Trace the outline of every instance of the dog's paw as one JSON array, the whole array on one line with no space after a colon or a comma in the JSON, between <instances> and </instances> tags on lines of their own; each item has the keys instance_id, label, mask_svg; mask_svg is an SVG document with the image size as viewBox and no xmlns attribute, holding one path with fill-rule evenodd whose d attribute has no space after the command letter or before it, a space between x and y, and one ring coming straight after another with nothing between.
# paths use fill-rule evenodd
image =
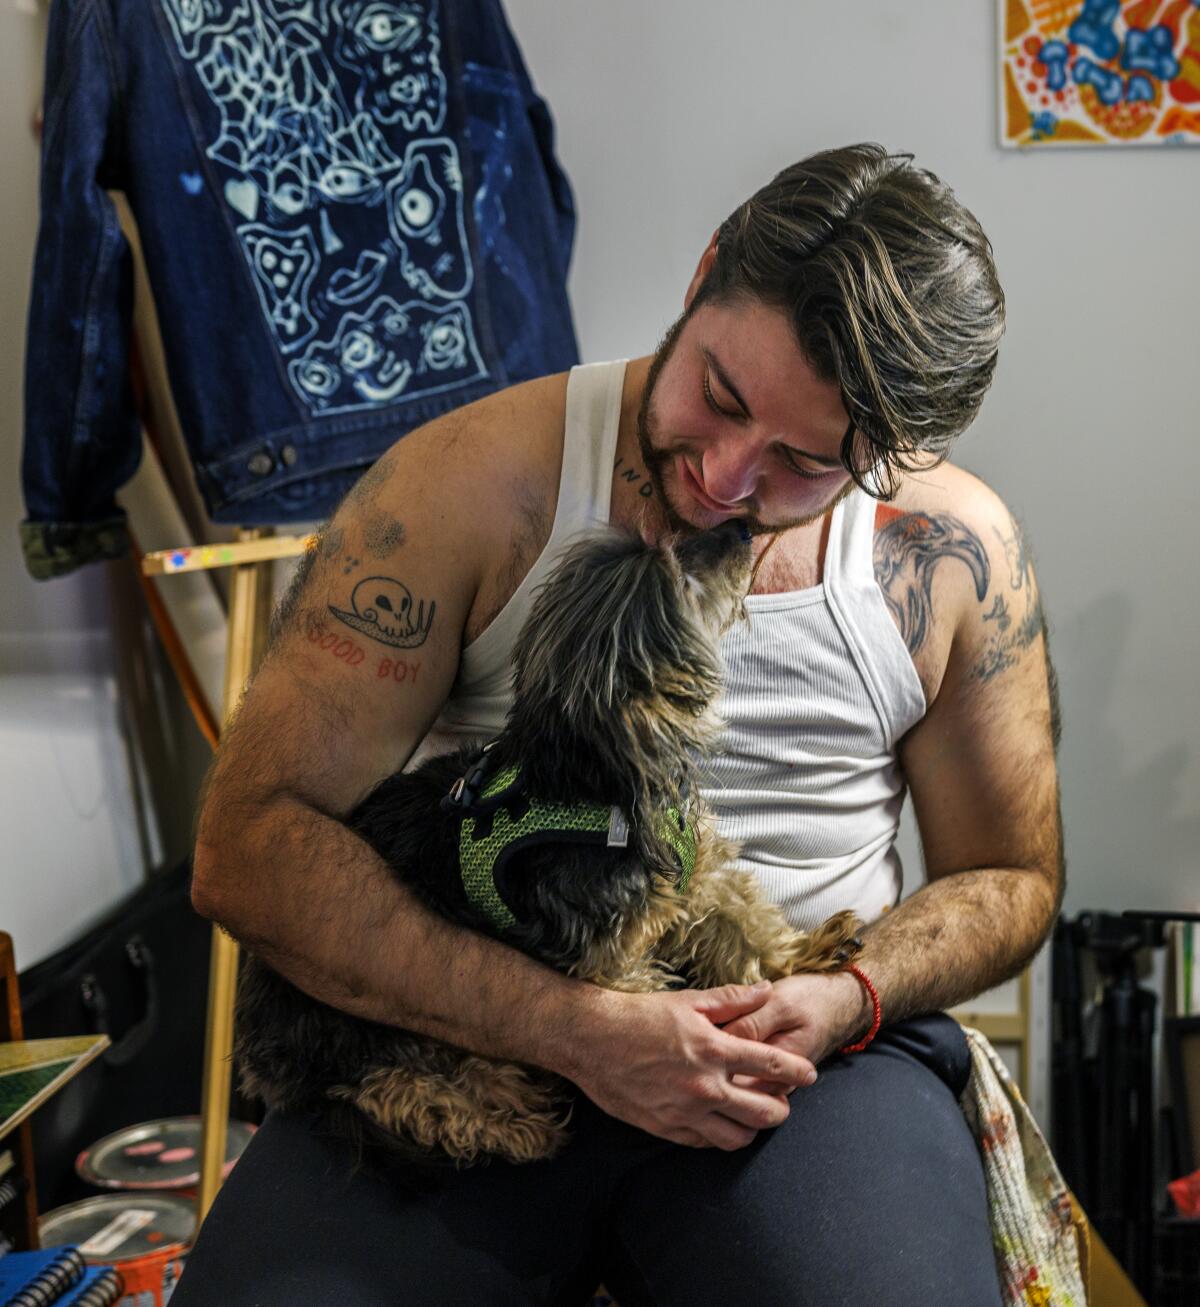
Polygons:
<instances>
[{"instance_id":1,"label":"dog's paw","mask_svg":"<svg viewBox=\"0 0 1200 1307\"><path fill-rule=\"evenodd\" d=\"M832 916L814 931L798 936L793 946L789 960L791 973L806 972L826 972L840 969L853 959L862 948L863 921L852 911L842 911Z\"/></svg>"},{"instance_id":2,"label":"dog's paw","mask_svg":"<svg viewBox=\"0 0 1200 1307\"><path fill-rule=\"evenodd\" d=\"M865 924L853 911L843 911L832 916L815 932L822 952L828 950L833 961L841 966L849 962L861 951L863 944L861 933Z\"/></svg>"}]
</instances>

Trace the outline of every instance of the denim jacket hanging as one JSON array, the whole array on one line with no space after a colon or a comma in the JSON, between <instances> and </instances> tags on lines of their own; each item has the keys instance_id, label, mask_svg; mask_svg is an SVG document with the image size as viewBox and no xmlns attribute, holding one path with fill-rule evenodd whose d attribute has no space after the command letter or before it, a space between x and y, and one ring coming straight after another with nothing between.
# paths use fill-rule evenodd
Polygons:
<instances>
[{"instance_id":1,"label":"denim jacket hanging","mask_svg":"<svg viewBox=\"0 0 1200 1307\"><path fill-rule=\"evenodd\" d=\"M553 120L530 80L498 0L53 0L49 18L40 204L27 348L22 541L30 573L42 579L126 551L126 528L113 494L135 471L142 447L127 368L132 302L130 253L107 190L124 190L135 214L162 329L170 382L199 486L213 521L253 525L324 518L364 469L405 431L506 385L568 368L579 360L565 285L575 223L571 189L553 154Z\"/></svg>"}]
</instances>

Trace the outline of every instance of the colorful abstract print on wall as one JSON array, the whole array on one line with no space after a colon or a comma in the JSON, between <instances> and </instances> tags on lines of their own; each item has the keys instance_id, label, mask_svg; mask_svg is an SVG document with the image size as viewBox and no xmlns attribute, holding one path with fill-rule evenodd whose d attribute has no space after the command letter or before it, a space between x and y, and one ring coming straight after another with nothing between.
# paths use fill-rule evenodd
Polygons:
<instances>
[{"instance_id":1,"label":"colorful abstract print on wall","mask_svg":"<svg viewBox=\"0 0 1200 1307\"><path fill-rule=\"evenodd\" d=\"M468 294L474 279L464 219L464 189L456 142L443 132L448 107L435 0L160 0L181 56L194 71L220 114L218 135L207 146L267 323L295 392L314 416L342 413L431 394L487 376L477 348Z\"/></svg>"},{"instance_id":2,"label":"colorful abstract print on wall","mask_svg":"<svg viewBox=\"0 0 1200 1307\"><path fill-rule=\"evenodd\" d=\"M1001 29L1001 145L1011 147L1094 144L1200 144L1200 0L998 0Z\"/></svg>"}]
</instances>

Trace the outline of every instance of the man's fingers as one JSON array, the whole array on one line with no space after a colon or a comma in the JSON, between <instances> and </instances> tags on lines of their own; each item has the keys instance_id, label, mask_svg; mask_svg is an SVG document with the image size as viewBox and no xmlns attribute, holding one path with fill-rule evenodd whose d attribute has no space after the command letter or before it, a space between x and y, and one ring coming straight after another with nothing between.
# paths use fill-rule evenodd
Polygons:
<instances>
[{"instance_id":1,"label":"man's fingers","mask_svg":"<svg viewBox=\"0 0 1200 1307\"><path fill-rule=\"evenodd\" d=\"M696 1134L700 1141L696 1146L703 1147L714 1147L727 1151L733 1151L744 1147L755 1139L761 1126L749 1127L731 1117L716 1112L705 1117L702 1123L697 1126L695 1131L686 1132Z\"/></svg>"},{"instance_id":2,"label":"man's fingers","mask_svg":"<svg viewBox=\"0 0 1200 1307\"><path fill-rule=\"evenodd\" d=\"M715 1024L730 1022L761 1006L771 996L772 986L768 981L756 986L730 985L688 995L696 1010L708 1017Z\"/></svg>"},{"instance_id":3,"label":"man's fingers","mask_svg":"<svg viewBox=\"0 0 1200 1307\"><path fill-rule=\"evenodd\" d=\"M731 1098L720 1108L721 1115L755 1130L776 1127L786 1120L791 1110L785 1094L773 1094L731 1087Z\"/></svg>"},{"instance_id":4,"label":"man's fingers","mask_svg":"<svg viewBox=\"0 0 1200 1307\"><path fill-rule=\"evenodd\" d=\"M680 1128L669 1136L674 1142L691 1143L695 1146L712 1146L731 1151L741 1148L752 1142L760 1130L775 1128L787 1119L790 1109L786 1092L761 1091L738 1082L748 1080L745 1076L731 1078L725 1099L691 1127ZM699 1135L703 1139L694 1143L691 1137Z\"/></svg>"},{"instance_id":5,"label":"man's fingers","mask_svg":"<svg viewBox=\"0 0 1200 1307\"><path fill-rule=\"evenodd\" d=\"M783 1096L789 1095L798 1087L795 1085L776 1082L745 1075L736 1075L731 1078L732 1083L741 1087L755 1092Z\"/></svg>"},{"instance_id":6,"label":"man's fingers","mask_svg":"<svg viewBox=\"0 0 1200 1307\"><path fill-rule=\"evenodd\" d=\"M668 1133L664 1136L670 1141L687 1147L702 1148L712 1146L711 1142L696 1131L680 1129Z\"/></svg>"},{"instance_id":7,"label":"man's fingers","mask_svg":"<svg viewBox=\"0 0 1200 1307\"><path fill-rule=\"evenodd\" d=\"M738 1040L736 1048L726 1060L726 1065L731 1072L741 1073L785 1086L808 1085L814 1082L817 1074L813 1063L804 1057L790 1053L779 1047L751 1041Z\"/></svg>"},{"instance_id":8,"label":"man's fingers","mask_svg":"<svg viewBox=\"0 0 1200 1307\"><path fill-rule=\"evenodd\" d=\"M761 1039L757 1029L756 1014L742 1016L727 1023L722 1023L721 1027L726 1033L738 1038L753 1040Z\"/></svg>"}]
</instances>

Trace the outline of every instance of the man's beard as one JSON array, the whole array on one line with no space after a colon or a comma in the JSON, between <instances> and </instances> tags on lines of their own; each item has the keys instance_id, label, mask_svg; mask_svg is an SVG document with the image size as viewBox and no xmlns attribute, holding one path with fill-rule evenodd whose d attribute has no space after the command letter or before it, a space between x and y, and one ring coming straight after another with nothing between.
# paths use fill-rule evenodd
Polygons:
<instances>
[{"instance_id":1,"label":"man's beard","mask_svg":"<svg viewBox=\"0 0 1200 1307\"><path fill-rule=\"evenodd\" d=\"M679 533L693 533L704 529L689 522L678 513L665 492L663 471L679 454L679 450L655 449L651 437L651 424L653 395L659 375L673 353L679 337L693 310L688 309L670 326L656 349L649 368L636 419L640 454L670 530ZM799 517L768 523L748 512L740 518L753 535L770 534L809 524L822 518L855 488L855 481L850 477L834 496L820 509Z\"/></svg>"},{"instance_id":2,"label":"man's beard","mask_svg":"<svg viewBox=\"0 0 1200 1307\"><path fill-rule=\"evenodd\" d=\"M637 435L641 457L670 529L674 532L689 532L698 529L678 515L665 492L662 469L676 456L668 451L654 449L650 436L650 411L658 376L673 353L677 340L691 313L685 311L668 329L655 351L650 365L637 415Z\"/></svg>"}]
</instances>

